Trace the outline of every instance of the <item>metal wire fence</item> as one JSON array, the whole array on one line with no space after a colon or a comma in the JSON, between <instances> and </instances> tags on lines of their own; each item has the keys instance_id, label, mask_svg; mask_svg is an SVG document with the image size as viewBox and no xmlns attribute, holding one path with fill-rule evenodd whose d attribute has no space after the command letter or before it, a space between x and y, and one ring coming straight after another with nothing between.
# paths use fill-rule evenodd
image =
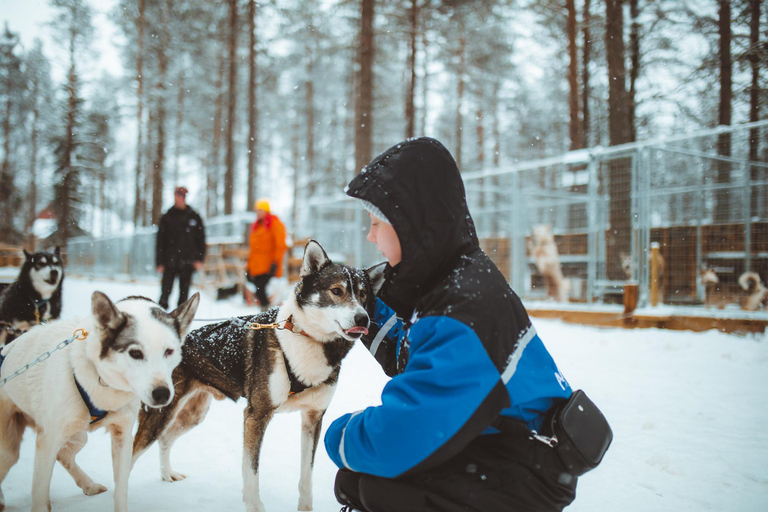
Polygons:
<instances>
[{"instance_id":1,"label":"metal wire fence","mask_svg":"<svg viewBox=\"0 0 768 512\"><path fill-rule=\"evenodd\" d=\"M650 302L652 288L657 288L659 301L671 304L703 304L706 292L700 276L703 268L714 271L719 279L719 294L737 301L742 293L737 281L744 272L755 271L765 281L768 276L768 120L748 125L720 128L686 136L613 147L575 151L556 158L522 163L463 174L468 201L483 247L522 298L579 302L618 301L626 283L637 283L641 306ZM334 260L359 266L373 265L383 259L372 244L366 242L367 216L356 202L342 195L340 183L338 195L315 195L297 205L299 225L290 227L295 238L317 238ZM100 277L154 277L155 229L149 228L129 236L73 240L68 244L69 271ZM206 221L208 243L245 243L248 226L253 222L253 212ZM651 267L657 269L652 283Z\"/></svg>"},{"instance_id":2,"label":"metal wire fence","mask_svg":"<svg viewBox=\"0 0 768 512\"><path fill-rule=\"evenodd\" d=\"M704 304L705 290L700 277L703 268L714 270L720 281L719 293L737 303L740 299L739 276L746 271L756 271L765 282L768 272L768 120L748 125L710 130L693 135L608 148L595 148L568 153L560 157L463 174L468 200L484 251L495 261L518 294L528 299L551 297L574 302L618 301L625 283L638 284L640 305L650 303L652 261L653 257L658 301L671 304ZM353 200L340 196L308 201L303 234L317 238L355 265L369 265L381 259L371 244L364 243L367 226L361 209ZM548 258L554 241L558 271L538 257L541 239L546 243L549 236ZM561 295L552 292L553 283L561 288ZM652 246L658 246L658 256L652 257Z\"/></svg>"}]
</instances>

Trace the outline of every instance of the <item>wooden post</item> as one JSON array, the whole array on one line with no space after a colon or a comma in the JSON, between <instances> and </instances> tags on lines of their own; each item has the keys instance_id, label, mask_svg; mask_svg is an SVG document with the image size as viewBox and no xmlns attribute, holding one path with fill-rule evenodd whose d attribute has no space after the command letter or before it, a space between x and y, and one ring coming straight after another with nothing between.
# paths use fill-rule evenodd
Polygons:
<instances>
[{"instance_id":1,"label":"wooden post","mask_svg":"<svg viewBox=\"0 0 768 512\"><path fill-rule=\"evenodd\" d=\"M638 301L638 283L626 283L624 286L623 296L624 308L624 314L632 313L636 309Z\"/></svg>"},{"instance_id":2,"label":"wooden post","mask_svg":"<svg viewBox=\"0 0 768 512\"><path fill-rule=\"evenodd\" d=\"M650 285L650 305L655 308L658 304L659 300L658 271L659 273L659 244L655 242L651 244L651 251L650 262L651 266Z\"/></svg>"}]
</instances>

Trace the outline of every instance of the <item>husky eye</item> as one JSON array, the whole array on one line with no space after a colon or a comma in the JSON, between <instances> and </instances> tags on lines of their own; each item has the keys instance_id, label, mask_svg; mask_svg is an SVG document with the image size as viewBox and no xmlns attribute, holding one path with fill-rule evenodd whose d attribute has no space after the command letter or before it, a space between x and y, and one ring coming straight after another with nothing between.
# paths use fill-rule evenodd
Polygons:
<instances>
[{"instance_id":1,"label":"husky eye","mask_svg":"<svg viewBox=\"0 0 768 512\"><path fill-rule=\"evenodd\" d=\"M367 295L366 291L364 289L360 291L360 298L364 301L366 299Z\"/></svg>"},{"instance_id":2,"label":"husky eye","mask_svg":"<svg viewBox=\"0 0 768 512\"><path fill-rule=\"evenodd\" d=\"M335 295L340 297L341 296L345 293L344 292L341 287L335 287L331 289L331 292Z\"/></svg>"},{"instance_id":3,"label":"husky eye","mask_svg":"<svg viewBox=\"0 0 768 512\"><path fill-rule=\"evenodd\" d=\"M142 351L135 349L129 351L129 356L136 360L142 360L144 357Z\"/></svg>"},{"instance_id":4,"label":"husky eye","mask_svg":"<svg viewBox=\"0 0 768 512\"><path fill-rule=\"evenodd\" d=\"M165 353L165 357L169 357L174 354L174 350L172 349L166 349Z\"/></svg>"}]
</instances>

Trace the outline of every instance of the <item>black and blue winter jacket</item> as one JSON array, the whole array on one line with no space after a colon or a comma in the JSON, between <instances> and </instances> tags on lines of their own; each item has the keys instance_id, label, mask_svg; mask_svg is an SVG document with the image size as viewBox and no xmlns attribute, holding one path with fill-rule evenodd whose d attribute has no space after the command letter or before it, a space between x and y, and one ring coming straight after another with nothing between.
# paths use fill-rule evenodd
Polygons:
<instances>
[{"instance_id":1,"label":"black and blue winter jacket","mask_svg":"<svg viewBox=\"0 0 768 512\"><path fill-rule=\"evenodd\" d=\"M536 430L556 400L569 397L572 391L537 334L522 303L487 255L480 249L458 168L446 148L431 138L410 139L378 156L350 184L346 193L377 206L395 228L402 247L402 262L387 268L373 320L375 326L364 341L391 379L382 392L382 405L340 417L329 427L325 438L326 450L338 467L385 477L397 477L434 467L463 451L478 436L497 432L491 424L501 416L510 417Z\"/></svg>"}]
</instances>

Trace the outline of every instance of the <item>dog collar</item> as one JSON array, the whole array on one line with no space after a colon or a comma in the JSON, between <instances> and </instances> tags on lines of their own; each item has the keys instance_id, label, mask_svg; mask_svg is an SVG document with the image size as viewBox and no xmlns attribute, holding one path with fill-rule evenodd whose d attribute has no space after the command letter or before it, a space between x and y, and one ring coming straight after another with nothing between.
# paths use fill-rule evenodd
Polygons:
<instances>
[{"instance_id":1,"label":"dog collar","mask_svg":"<svg viewBox=\"0 0 768 512\"><path fill-rule=\"evenodd\" d=\"M294 324L292 315L285 320L284 329L289 330L294 333L300 334L311 338L311 336L309 335L299 327Z\"/></svg>"},{"instance_id":2,"label":"dog collar","mask_svg":"<svg viewBox=\"0 0 768 512\"><path fill-rule=\"evenodd\" d=\"M102 420L108 413L108 411L102 410L97 408L93 403L88 395L80 384L74 374L73 375L74 380L81 397L88 408L91 418L90 424L96 423Z\"/></svg>"}]
</instances>

